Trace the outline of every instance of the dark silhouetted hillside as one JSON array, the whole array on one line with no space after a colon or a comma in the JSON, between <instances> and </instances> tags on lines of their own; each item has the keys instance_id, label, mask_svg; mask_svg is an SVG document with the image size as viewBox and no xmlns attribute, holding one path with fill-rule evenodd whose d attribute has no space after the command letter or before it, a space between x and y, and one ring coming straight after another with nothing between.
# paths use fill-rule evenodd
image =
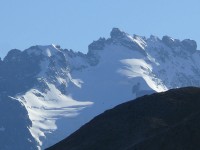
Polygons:
<instances>
[{"instance_id":1,"label":"dark silhouetted hillside","mask_svg":"<svg viewBox=\"0 0 200 150\"><path fill-rule=\"evenodd\" d=\"M48 148L48 150L199 150L200 148L200 88L187 87L189 88L174 89L163 93L152 94L148 96L144 96L135 100L122 104L110 110L109 110L98 116L67 138L52 147Z\"/></svg>"}]
</instances>

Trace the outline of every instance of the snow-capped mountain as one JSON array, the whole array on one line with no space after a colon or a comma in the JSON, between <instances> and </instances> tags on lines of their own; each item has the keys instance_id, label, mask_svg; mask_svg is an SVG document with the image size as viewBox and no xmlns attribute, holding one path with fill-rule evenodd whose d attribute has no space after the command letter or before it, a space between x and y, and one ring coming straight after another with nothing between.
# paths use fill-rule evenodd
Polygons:
<instances>
[{"instance_id":1,"label":"snow-capped mountain","mask_svg":"<svg viewBox=\"0 0 200 150\"><path fill-rule=\"evenodd\" d=\"M142 95L151 93L164 91L173 88L188 86L200 86L199 75L200 77L200 53L197 49L197 45L195 41L187 39L182 41L165 36L161 39L154 36L147 38L141 36L128 34L115 28L111 32L111 37L107 39L101 38L89 45L88 53L74 52L71 50L63 49L56 45L40 46L33 46L23 51L17 50L11 50L4 59L0 63L0 101L1 105L0 128L0 138L8 141L12 139L13 141L12 145L17 147L15 149L27 149L27 147L19 147L20 144L28 146L31 149L43 149L52 145L61 140L72 133L94 117L102 112L119 104ZM20 139L14 140L17 136L16 130L20 132ZM2 149L14 149L5 145L1 145ZM6 120L7 115L11 118L10 122ZM14 125L19 123L19 126Z\"/></svg>"}]
</instances>

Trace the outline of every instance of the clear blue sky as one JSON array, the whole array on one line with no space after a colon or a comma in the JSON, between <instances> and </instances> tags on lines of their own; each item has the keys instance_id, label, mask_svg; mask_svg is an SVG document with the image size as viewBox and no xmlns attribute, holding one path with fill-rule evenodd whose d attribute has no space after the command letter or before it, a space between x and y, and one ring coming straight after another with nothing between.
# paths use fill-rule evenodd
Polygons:
<instances>
[{"instance_id":1,"label":"clear blue sky","mask_svg":"<svg viewBox=\"0 0 200 150\"><path fill-rule=\"evenodd\" d=\"M110 32L113 27L117 27L131 34L136 34L149 37L152 34L161 37L164 35L168 35L172 37L182 39L186 38L195 39L199 45L200 43L200 0L0 0L0 56L3 57L9 49L17 48L23 50L33 45L38 45L59 44L63 48L73 49L73 50L78 51L87 52L87 46L94 40L96 40L100 37L109 37Z\"/></svg>"}]
</instances>

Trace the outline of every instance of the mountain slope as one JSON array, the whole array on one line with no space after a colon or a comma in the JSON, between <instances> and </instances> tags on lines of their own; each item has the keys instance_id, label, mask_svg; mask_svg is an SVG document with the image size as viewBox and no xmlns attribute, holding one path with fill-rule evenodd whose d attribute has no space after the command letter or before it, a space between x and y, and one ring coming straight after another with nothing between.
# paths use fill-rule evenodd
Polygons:
<instances>
[{"instance_id":1,"label":"mountain slope","mask_svg":"<svg viewBox=\"0 0 200 150\"><path fill-rule=\"evenodd\" d=\"M137 99L120 105L96 117L77 131L64 140L48 149L49 150L86 150L90 149L101 150L108 150L112 149L119 150L158 150L162 149L167 150L176 150L185 149L196 150L200 148L199 140L200 138L200 131L199 127L200 123L200 88L187 87L189 88L185 88L177 89L142 97Z\"/></svg>"},{"instance_id":2,"label":"mountain slope","mask_svg":"<svg viewBox=\"0 0 200 150\"><path fill-rule=\"evenodd\" d=\"M23 51L17 50L11 50L5 58L0 63L0 95L3 95L2 100L9 98L10 101L15 101L20 107L24 113L26 119L21 120L25 126L21 125L25 132L32 137L33 145L37 142L38 149L43 149L52 145L68 136L94 117L108 109L112 108L117 105L140 96L157 92L161 92L173 88L188 86L193 86L200 87L199 74L200 76L200 53L197 49L196 41L187 39L182 41L165 36L161 39L154 36L147 38L141 36L128 34L115 28L111 31L109 39L102 38L93 42L89 45L87 54L70 50L64 49L57 45L37 46L33 46ZM2 104L1 107L7 107ZM8 137L7 141L12 137Z\"/></svg>"}]
</instances>

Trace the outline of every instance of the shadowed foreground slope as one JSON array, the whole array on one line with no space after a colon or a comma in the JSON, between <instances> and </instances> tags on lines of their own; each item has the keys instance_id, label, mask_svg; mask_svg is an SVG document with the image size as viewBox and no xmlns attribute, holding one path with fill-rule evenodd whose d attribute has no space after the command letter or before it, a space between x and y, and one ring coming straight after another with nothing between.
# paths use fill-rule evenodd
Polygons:
<instances>
[{"instance_id":1,"label":"shadowed foreground slope","mask_svg":"<svg viewBox=\"0 0 200 150\"><path fill-rule=\"evenodd\" d=\"M153 94L149 96L144 96L136 99L136 100L125 103L105 112L98 116L67 138L55 145L49 148L48 150L162 150L199 150L200 148L200 88L187 87L189 88L184 88L172 90L162 93Z\"/></svg>"}]
</instances>

